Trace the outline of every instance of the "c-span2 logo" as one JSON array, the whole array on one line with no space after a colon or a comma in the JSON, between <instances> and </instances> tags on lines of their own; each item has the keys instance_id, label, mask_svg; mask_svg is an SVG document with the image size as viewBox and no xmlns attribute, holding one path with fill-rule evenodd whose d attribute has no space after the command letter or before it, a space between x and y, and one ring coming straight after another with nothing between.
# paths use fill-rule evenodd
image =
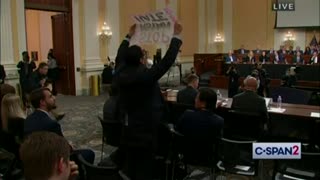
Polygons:
<instances>
[{"instance_id":1,"label":"c-span2 logo","mask_svg":"<svg viewBox=\"0 0 320 180\"><path fill-rule=\"evenodd\" d=\"M272 10L275 11L295 11L295 0L273 0L272 5Z\"/></svg>"},{"instance_id":2,"label":"c-span2 logo","mask_svg":"<svg viewBox=\"0 0 320 180\"><path fill-rule=\"evenodd\" d=\"M252 155L253 159L301 159L301 143L253 143L252 148L253 148L252 152L253 154Z\"/></svg>"}]
</instances>

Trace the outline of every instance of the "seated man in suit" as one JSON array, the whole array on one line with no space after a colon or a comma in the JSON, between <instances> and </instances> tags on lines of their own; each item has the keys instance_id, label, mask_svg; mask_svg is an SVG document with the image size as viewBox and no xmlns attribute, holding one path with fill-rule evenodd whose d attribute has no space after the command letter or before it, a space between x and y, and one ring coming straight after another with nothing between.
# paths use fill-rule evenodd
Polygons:
<instances>
[{"instance_id":1,"label":"seated man in suit","mask_svg":"<svg viewBox=\"0 0 320 180\"><path fill-rule=\"evenodd\" d=\"M177 102L180 103L185 104L189 104L194 105L196 96L197 96L198 91L197 90L199 82L199 80L198 76L194 74L190 74L186 79L187 83L187 87L182 90L179 91L177 95Z\"/></svg>"},{"instance_id":2,"label":"seated man in suit","mask_svg":"<svg viewBox=\"0 0 320 180\"><path fill-rule=\"evenodd\" d=\"M20 149L21 159L23 163L24 173L26 179L57 179L61 180L74 179L78 176L78 167L74 161L69 161L70 153L70 148L68 142L62 137L54 133L48 132L35 132L30 135L23 143Z\"/></svg>"},{"instance_id":3,"label":"seated man in suit","mask_svg":"<svg viewBox=\"0 0 320 180\"><path fill-rule=\"evenodd\" d=\"M296 46L296 50L294 51L294 55L297 55L298 52L300 52L300 54L303 54L303 52L300 47L301 46Z\"/></svg>"},{"instance_id":4,"label":"seated man in suit","mask_svg":"<svg viewBox=\"0 0 320 180\"><path fill-rule=\"evenodd\" d=\"M176 125L175 128L178 132L183 134L184 136L198 138L218 138L222 137L222 133L224 121L224 119L213 112L216 108L217 99L217 95L213 89L207 88L201 88L198 93L195 100L195 105L196 111L189 110L185 111Z\"/></svg>"},{"instance_id":5,"label":"seated man in suit","mask_svg":"<svg viewBox=\"0 0 320 180\"><path fill-rule=\"evenodd\" d=\"M234 96L233 99L231 107L232 109L244 112L254 113L258 113L259 114L267 119L268 115L267 107L264 98L260 96L256 93L257 90L259 85L256 79L257 78L251 77L253 76L248 76L244 81L244 92L241 93Z\"/></svg>"},{"instance_id":6,"label":"seated man in suit","mask_svg":"<svg viewBox=\"0 0 320 180\"><path fill-rule=\"evenodd\" d=\"M233 54L233 50L229 50L228 54L225 58L226 63L238 62L237 61L237 57Z\"/></svg>"},{"instance_id":7,"label":"seated man in suit","mask_svg":"<svg viewBox=\"0 0 320 180\"><path fill-rule=\"evenodd\" d=\"M24 135L27 136L32 133L34 132L41 131L47 131L55 133L61 136L63 136L62 130L60 125L55 119L50 112L54 109L56 108L55 99L50 90L46 88L41 88L35 90L31 92L30 96L30 100L32 105L35 109L35 111L27 117L24 123ZM93 163L94 161L94 156L95 156L93 151L88 149L83 149L79 150L73 150L73 152L78 153L80 153L89 163Z\"/></svg>"},{"instance_id":8,"label":"seated man in suit","mask_svg":"<svg viewBox=\"0 0 320 180\"><path fill-rule=\"evenodd\" d=\"M296 64L304 64L304 60L301 52L299 51L294 55L293 59L293 63Z\"/></svg>"}]
</instances>

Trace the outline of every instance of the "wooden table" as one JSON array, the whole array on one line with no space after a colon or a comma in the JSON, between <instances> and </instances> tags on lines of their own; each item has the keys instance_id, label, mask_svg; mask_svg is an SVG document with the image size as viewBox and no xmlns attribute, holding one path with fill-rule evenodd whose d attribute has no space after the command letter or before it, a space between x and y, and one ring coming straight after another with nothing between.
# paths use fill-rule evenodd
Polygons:
<instances>
[{"instance_id":1,"label":"wooden table","mask_svg":"<svg viewBox=\"0 0 320 180\"><path fill-rule=\"evenodd\" d=\"M298 104L294 104L282 103L282 108L286 110L282 113L273 112L269 112L269 114L281 114L291 116L295 116L307 118L314 119L319 119L320 121L320 118L312 117L311 116L311 112L315 112L320 113L320 106L302 105ZM224 101L224 102L228 103L221 108L225 108L230 109L232 104L232 98L229 98ZM276 103L272 103L271 107L275 108L276 107Z\"/></svg>"},{"instance_id":2,"label":"wooden table","mask_svg":"<svg viewBox=\"0 0 320 180\"><path fill-rule=\"evenodd\" d=\"M320 141L319 138L317 126L319 126L320 118L316 117L311 117L311 112L320 113L320 106L301 105L297 104L292 104L282 103L282 108L286 110L282 113L274 112L269 112L269 117L271 125L270 127L271 131L270 137L273 137L278 140L284 139L285 142L289 139L297 139L301 142L309 142ZM223 101L223 106L217 108L216 113L223 117L225 117L226 114L231 107L232 102L232 98L228 98ZM177 98L173 97L166 98L167 102L172 103L172 104L176 103L176 99ZM276 103L272 103L270 107L276 107ZM169 107L174 107L173 105Z\"/></svg>"},{"instance_id":3,"label":"wooden table","mask_svg":"<svg viewBox=\"0 0 320 180\"><path fill-rule=\"evenodd\" d=\"M269 114L282 114L285 116L292 116L303 117L309 119L319 119L320 121L320 118L312 117L311 116L311 112L313 112L320 113L320 106L302 105L298 104L294 104L282 103L282 108L286 110L282 113L273 112L269 112ZM222 109L231 109L232 101L234 99L230 98L226 98L223 102L224 102ZM176 97L166 97L165 99L169 102L174 103L176 102ZM276 103L272 103L271 107L275 108L276 107Z\"/></svg>"}]
</instances>

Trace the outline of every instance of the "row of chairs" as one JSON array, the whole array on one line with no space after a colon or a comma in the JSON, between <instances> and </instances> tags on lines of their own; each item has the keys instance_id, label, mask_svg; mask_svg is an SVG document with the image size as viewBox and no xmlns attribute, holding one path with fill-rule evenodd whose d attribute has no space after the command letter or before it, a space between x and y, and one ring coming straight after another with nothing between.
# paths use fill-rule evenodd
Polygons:
<instances>
[{"instance_id":1,"label":"row of chairs","mask_svg":"<svg viewBox=\"0 0 320 180\"><path fill-rule=\"evenodd\" d=\"M263 118L256 114L251 114L234 111L228 111L224 116L225 121L224 132L224 137L220 139L214 140L203 139L203 140L186 137L174 130L173 126L164 125L170 134L164 137L170 137L165 140L169 146L163 149L168 149L168 152L164 155L166 159L166 179L176 179L178 171L182 166L186 172L189 165L198 166L202 166L210 168L211 175L213 178L216 171L254 177L264 174L258 171L263 164L262 161L252 159L252 143L265 140L267 132L264 128L264 124L268 122ZM310 179L320 179L320 166L316 163L320 161L320 151L316 148L311 149L304 148L302 152L302 159L289 161L281 160L277 160L273 169L273 179L295 178ZM177 104L171 106L171 114L173 118L169 121L173 122L183 113L186 108L192 109L192 106ZM107 124L100 117L99 119L103 127L103 142L109 145L108 136L110 133L110 129L106 128ZM315 128L315 132L320 130L320 120ZM314 145L310 145L307 147L314 147ZM103 146L102 151L103 154Z\"/></svg>"},{"instance_id":2,"label":"row of chairs","mask_svg":"<svg viewBox=\"0 0 320 180\"><path fill-rule=\"evenodd\" d=\"M174 149L173 162L178 160L184 162L186 167L189 165L197 165L210 167L212 172L218 171L234 174L253 177L257 176L262 177L264 172L257 172L263 165L263 161L256 160L252 158L252 143L257 142L264 139L265 133L261 133L263 128L260 123L256 123L254 128L254 121L260 121L259 116L245 114L240 112L232 111L227 113L230 115L224 120L226 124L225 129L229 129L229 132L224 133L224 137L219 140L203 141L199 141L199 139L191 139L183 136L171 129L172 133L176 136L174 140L175 148ZM317 163L320 162L320 152L319 147L313 148L316 146L311 144L302 149L302 158L299 160L277 160L273 169L273 179L292 179L296 178L305 179L320 179L320 165ZM244 128L245 124L242 120L248 120L253 125ZM243 124L239 123L240 118ZM320 122L318 124L318 130L320 130L319 126ZM237 130L243 130L242 132ZM263 177L259 179L265 179ZM232 129L234 130L232 134Z\"/></svg>"}]
</instances>

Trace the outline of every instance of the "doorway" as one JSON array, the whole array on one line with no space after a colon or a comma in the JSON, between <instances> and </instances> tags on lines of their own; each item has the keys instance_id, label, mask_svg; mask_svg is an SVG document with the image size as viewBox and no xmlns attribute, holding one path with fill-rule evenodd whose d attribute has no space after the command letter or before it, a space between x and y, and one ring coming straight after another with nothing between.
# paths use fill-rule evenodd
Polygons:
<instances>
[{"instance_id":1,"label":"doorway","mask_svg":"<svg viewBox=\"0 0 320 180\"><path fill-rule=\"evenodd\" d=\"M26 28L27 46L28 51L37 64L41 62L47 62L47 55L50 49L53 49L53 55L55 56L59 70L59 77L56 83L56 89L59 94L70 95L75 95L75 79L73 45L72 15L71 1L59 0L52 1L32 0L26 0L25 3ZM57 3L61 1L61 4Z\"/></svg>"}]
</instances>

